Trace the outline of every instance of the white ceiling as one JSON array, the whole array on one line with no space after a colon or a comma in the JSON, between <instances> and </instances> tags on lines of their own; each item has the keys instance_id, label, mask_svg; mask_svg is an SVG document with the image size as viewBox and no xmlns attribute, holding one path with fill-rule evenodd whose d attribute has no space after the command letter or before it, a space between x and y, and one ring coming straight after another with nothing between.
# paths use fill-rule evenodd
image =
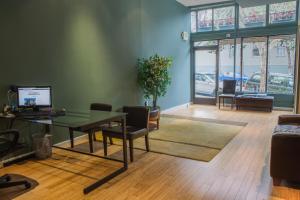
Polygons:
<instances>
[{"instance_id":1,"label":"white ceiling","mask_svg":"<svg viewBox=\"0 0 300 200\"><path fill-rule=\"evenodd\" d=\"M229 1L227 0L177 0L177 1L185 6L189 7L190 6L196 6L200 5L209 4L222 2Z\"/></svg>"}]
</instances>

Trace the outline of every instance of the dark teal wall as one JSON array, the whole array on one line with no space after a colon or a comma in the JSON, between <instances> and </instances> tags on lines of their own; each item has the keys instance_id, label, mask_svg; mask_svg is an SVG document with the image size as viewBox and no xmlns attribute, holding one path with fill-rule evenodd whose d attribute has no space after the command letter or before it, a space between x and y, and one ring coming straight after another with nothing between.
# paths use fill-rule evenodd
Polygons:
<instances>
[{"instance_id":1,"label":"dark teal wall","mask_svg":"<svg viewBox=\"0 0 300 200\"><path fill-rule=\"evenodd\" d=\"M189 31L189 25L188 10L173 0L47 0L43 1L35 0L22 1L18 0L1 0L0 5L0 65L1 69L0 90L1 103L6 102L6 92L9 84L28 85L53 85L53 91L54 105L58 108L64 107L70 110L76 110L87 109L91 102L103 102L112 103L115 109L123 105L130 105L142 103L143 99L136 84L136 59L143 56L149 56L155 53L174 57L174 65L172 69L172 84L166 97L162 98L159 102L163 108L167 108L189 102L190 98L190 86L189 43L181 40L180 35L181 31Z\"/></svg>"},{"instance_id":2,"label":"dark teal wall","mask_svg":"<svg viewBox=\"0 0 300 200\"><path fill-rule=\"evenodd\" d=\"M106 102L111 103L116 107L126 104L136 104L139 100L136 83L135 66L136 59L140 56L141 40L140 15L140 5L139 0L128 0L124 1L116 0L52 0L44 1L32 0L24 1L8 0L1 1L0 12L0 23L1 27L0 38L0 63L2 76L0 80L1 88L1 97L4 97L8 84L33 85L53 85L54 101L55 107L65 107L69 109L87 109L91 102Z\"/></svg>"},{"instance_id":3,"label":"dark teal wall","mask_svg":"<svg viewBox=\"0 0 300 200\"><path fill-rule=\"evenodd\" d=\"M166 96L159 99L158 103L164 108L168 108L191 102L190 65L190 48L189 41L183 41L180 36L182 31L190 31L190 20L189 9L176 2L175 0L142 0L141 18L142 20L142 42L143 56L147 57L156 53L166 56L170 56L174 59L171 71L172 83Z\"/></svg>"}]
</instances>

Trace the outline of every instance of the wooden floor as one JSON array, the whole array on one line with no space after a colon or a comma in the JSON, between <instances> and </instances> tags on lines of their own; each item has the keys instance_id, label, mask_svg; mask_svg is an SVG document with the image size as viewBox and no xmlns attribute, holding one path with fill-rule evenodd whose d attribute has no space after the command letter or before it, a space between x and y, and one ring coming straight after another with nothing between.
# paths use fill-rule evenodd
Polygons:
<instances>
[{"instance_id":1,"label":"wooden floor","mask_svg":"<svg viewBox=\"0 0 300 200\"><path fill-rule=\"evenodd\" d=\"M271 133L276 124L278 115L286 113L282 111L273 111L273 113L242 111L232 111L226 108L220 111L215 106L193 106L167 112L171 114L243 122L249 123L211 162L207 163L158 154L136 151L136 161L129 165L129 170L125 173L97 190L85 196L82 192L83 188L94 181L94 177L101 177L118 166L109 161L99 161L95 159L89 159L85 156L56 151L52 159L41 161L31 161L1 169L1 173L17 173L37 180L40 186L16 199L65 199L106 199L135 200L140 199L144 200L151 199L160 200L165 199L176 200L223 199L236 200L275 199L300 199L300 190L286 187L273 187L269 172L269 154ZM110 147L110 152L118 156L118 147ZM99 145L97 153L102 154L101 146ZM85 174L80 176L76 174L81 172Z\"/></svg>"}]
</instances>

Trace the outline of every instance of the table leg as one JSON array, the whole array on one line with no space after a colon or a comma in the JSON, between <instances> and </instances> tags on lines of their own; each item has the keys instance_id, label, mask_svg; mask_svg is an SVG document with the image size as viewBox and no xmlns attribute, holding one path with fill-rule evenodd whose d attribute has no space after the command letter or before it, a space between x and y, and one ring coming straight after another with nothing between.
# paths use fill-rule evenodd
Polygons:
<instances>
[{"instance_id":1,"label":"table leg","mask_svg":"<svg viewBox=\"0 0 300 200\"><path fill-rule=\"evenodd\" d=\"M70 128L69 129L70 138L71 148L74 148L74 135L73 130L74 129Z\"/></svg>"},{"instance_id":2,"label":"table leg","mask_svg":"<svg viewBox=\"0 0 300 200\"><path fill-rule=\"evenodd\" d=\"M221 99L220 95L219 98L219 108L220 110Z\"/></svg>"},{"instance_id":3,"label":"table leg","mask_svg":"<svg viewBox=\"0 0 300 200\"><path fill-rule=\"evenodd\" d=\"M121 122L122 126L123 142L123 156L124 168L126 169L128 168L127 153L127 147L126 132L126 117L123 117Z\"/></svg>"},{"instance_id":4,"label":"table leg","mask_svg":"<svg viewBox=\"0 0 300 200\"><path fill-rule=\"evenodd\" d=\"M90 153L93 153L94 152L93 145L93 135L94 131L93 130L89 130L88 134L89 138L89 143Z\"/></svg>"}]
</instances>

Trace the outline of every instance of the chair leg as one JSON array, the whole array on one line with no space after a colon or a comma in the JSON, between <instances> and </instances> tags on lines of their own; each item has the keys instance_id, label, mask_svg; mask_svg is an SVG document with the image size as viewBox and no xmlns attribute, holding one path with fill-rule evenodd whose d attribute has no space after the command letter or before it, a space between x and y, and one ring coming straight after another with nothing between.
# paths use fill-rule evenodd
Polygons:
<instances>
[{"instance_id":1,"label":"chair leg","mask_svg":"<svg viewBox=\"0 0 300 200\"><path fill-rule=\"evenodd\" d=\"M148 135L149 134L145 135L145 143L147 152L151 151L150 150L149 145L149 139Z\"/></svg>"},{"instance_id":2,"label":"chair leg","mask_svg":"<svg viewBox=\"0 0 300 200\"><path fill-rule=\"evenodd\" d=\"M70 138L71 148L74 148L74 136L73 129L70 128L69 131Z\"/></svg>"},{"instance_id":3,"label":"chair leg","mask_svg":"<svg viewBox=\"0 0 300 200\"><path fill-rule=\"evenodd\" d=\"M159 130L160 124L160 120L158 118L157 120L157 130Z\"/></svg>"},{"instance_id":4,"label":"chair leg","mask_svg":"<svg viewBox=\"0 0 300 200\"><path fill-rule=\"evenodd\" d=\"M109 137L110 144L113 145L113 142L112 137Z\"/></svg>"},{"instance_id":5,"label":"chair leg","mask_svg":"<svg viewBox=\"0 0 300 200\"><path fill-rule=\"evenodd\" d=\"M97 141L96 136L96 132L94 132L93 135L93 141Z\"/></svg>"},{"instance_id":6,"label":"chair leg","mask_svg":"<svg viewBox=\"0 0 300 200\"><path fill-rule=\"evenodd\" d=\"M133 162L134 161L133 154L133 139L129 139L129 143L130 157L130 161Z\"/></svg>"},{"instance_id":7,"label":"chair leg","mask_svg":"<svg viewBox=\"0 0 300 200\"><path fill-rule=\"evenodd\" d=\"M106 137L103 133L103 142L104 152L104 156L107 156L107 135Z\"/></svg>"}]
</instances>

